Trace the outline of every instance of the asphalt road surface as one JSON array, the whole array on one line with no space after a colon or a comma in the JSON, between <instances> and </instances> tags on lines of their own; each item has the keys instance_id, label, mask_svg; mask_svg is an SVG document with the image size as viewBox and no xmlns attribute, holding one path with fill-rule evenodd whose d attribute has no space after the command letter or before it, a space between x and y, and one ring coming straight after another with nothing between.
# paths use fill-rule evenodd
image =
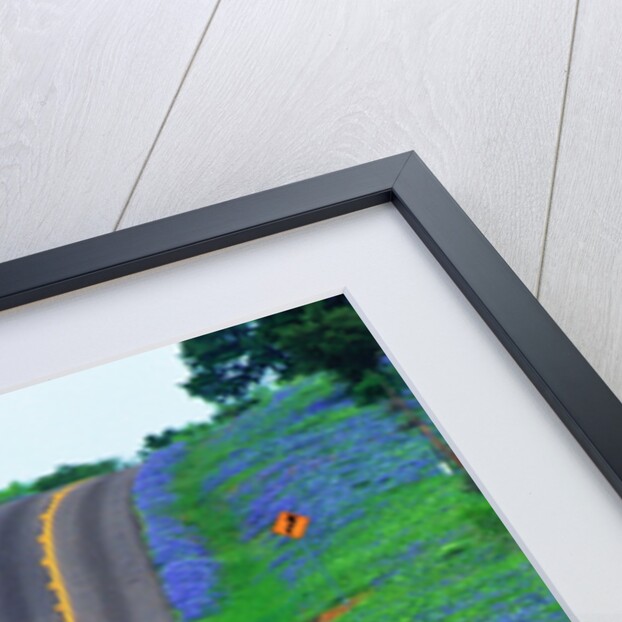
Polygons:
<instances>
[{"instance_id":1,"label":"asphalt road surface","mask_svg":"<svg viewBox=\"0 0 622 622\"><path fill-rule=\"evenodd\" d=\"M171 615L141 541L137 522L131 508L131 485L135 473L132 469L83 482L66 496L57 511L54 522L54 539L59 566L73 606L76 622L172 622ZM39 563L44 553L37 539L40 530L39 517L52 497L47 493L0 506L0 622L61 622L61 616L54 611L55 596L47 589L48 577Z\"/></svg>"},{"instance_id":2,"label":"asphalt road surface","mask_svg":"<svg viewBox=\"0 0 622 622\"><path fill-rule=\"evenodd\" d=\"M52 594L46 587L48 578L40 563L42 556L42 549L37 540L40 530L39 514L43 512L49 501L49 495L38 496L0 505L0 622L55 622L59 619L53 613L54 599Z\"/></svg>"}]
</instances>

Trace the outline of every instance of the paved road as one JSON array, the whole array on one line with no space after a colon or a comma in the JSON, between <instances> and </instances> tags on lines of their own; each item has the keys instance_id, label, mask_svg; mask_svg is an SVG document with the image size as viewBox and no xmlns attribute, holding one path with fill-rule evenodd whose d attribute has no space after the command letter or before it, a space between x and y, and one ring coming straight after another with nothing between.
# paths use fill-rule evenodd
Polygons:
<instances>
[{"instance_id":1,"label":"paved road","mask_svg":"<svg viewBox=\"0 0 622 622\"><path fill-rule=\"evenodd\" d=\"M43 512L49 501L49 495L41 495L6 504L0 505L0 622L58 622L59 620L53 609L55 601L51 592L46 589L48 578L40 563L42 556L42 549L37 540L40 530L39 514Z\"/></svg>"},{"instance_id":2,"label":"paved road","mask_svg":"<svg viewBox=\"0 0 622 622\"><path fill-rule=\"evenodd\" d=\"M74 610L77 622L173 622L141 541L137 523L129 502L134 470L126 471L87 481L68 494L60 505L55 518L54 531L57 557ZM53 610L54 599L45 587L47 578L39 564L41 549L36 539L39 528L38 516L49 501L48 494L0 506L0 622L60 622L60 618Z\"/></svg>"}]
</instances>

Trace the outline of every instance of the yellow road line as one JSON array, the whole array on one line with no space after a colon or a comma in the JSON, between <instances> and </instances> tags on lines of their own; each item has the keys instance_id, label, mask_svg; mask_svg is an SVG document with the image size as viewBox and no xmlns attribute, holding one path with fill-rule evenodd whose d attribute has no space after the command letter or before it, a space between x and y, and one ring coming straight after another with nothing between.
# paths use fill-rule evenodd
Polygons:
<instances>
[{"instance_id":1,"label":"yellow road line","mask_svg":"<svg viewBox=\"0 0 622 622\"><path fill-rule=\"evenodd\" d=\"M40 563L47 569L50 581L47 585L48 589L55 594L57 601L54 608L61 616L63 622L76 622L74 611L58 562L54 539L54 522L56 514L64 498L77 486L83 482L78 482L65 487L52 495L52 499L45 512L39 516L42 526L42 530L37 540L43 547L43 557Z\"/></svg>"}]
</instances>

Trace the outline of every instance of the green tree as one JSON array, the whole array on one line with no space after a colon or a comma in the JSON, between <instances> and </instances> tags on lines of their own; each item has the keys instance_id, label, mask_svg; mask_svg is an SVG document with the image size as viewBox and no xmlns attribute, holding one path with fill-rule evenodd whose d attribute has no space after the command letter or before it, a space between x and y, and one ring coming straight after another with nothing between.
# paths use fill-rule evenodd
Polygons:
<instances>
[{"instance_id":1,"label":"green tree","mask_svg":"<svg viewBox=\"0 0 622 622\"><path fill-rule=\"evenodd\" d=\"M438 439L428 423L408 406L402 395L404 384L387 360L379 346L343 295L325 300L184 342L181 346L182 358L190 370L190 379L183 385L191 395L227 406L227 414L242 412L252 399L252 390L263 380L269 378L289 380L299 375L328 372L341 382L359 403L372 403L382 399L388 399L391 409L406 415L408 427L416 427L424 434L441 455L456 465L461 465L452 450Z\"/></svg>"},{"instance_id":2,"label":"green tree","mask_svg":"<svg viewBox=\"0 0 622 622\"><path fill-rule=\"evenodd\" d=\"M279 376L286 372L288 365L281 350L263 342L259 328L261 322L252 322L186 341L181 344L182 358L190 370L190 378L183 386L193 396L200 397L207 401L232 407L246 404L251 400L250 391L262 381L268 372Z\"/></svg>"},{"instance_id":3,"label":"green tree","mask_svg":"<svg viewBox=\"0 0 622 622\"><path fill-rule=\"evenodd\" d=\"M0 504L9 501L21 498L31 493L32 489L30 485L25 484L18 482L11 482L8 486L0 491Z\"/></svg>"},{"instance_id":4,"label":"green tree","mask_svg":"<svg viewBox=\"0 0 622 622\"><path fill-rule=\"evenodd\" d=\"M378 380L391 384L391 374L380 370L379 365L382 351L343 296L333 298L183 342L181 346L182 358L190 370L190 378L184 386L190 394L218 404L238 405L249 399L252 389L267 378L289 380L296 376L326 371L334 374L367 401L372 400L382 394ZM368 372L377 371L374 377Z\"/></svg>"},{"instance_id":5,"label":"green tree","mask_svg":"<svg viewBox=\"0 0 622 622\"><path fill-rule=\"evenodd\" d=\"M161 449L170 445L174 442L177 430L168 428L157 434L148 434L143 440L143 445L138 454L143 458L147 457L151 453L156 450Z\"/></svg>"},{"instance_id":6,"label":"green tree","mask_svg":"<svg viewBox=\"0 0 622 622\"><path fill-rule=\"evenodd\" d=\"M124 466L119 459L107 459L98 462L73 465L61 465L52 473L39 478L33 483L32 488L37 492L43 492L67 485L80 480L110 473L120 470Z\"/></svg>"}]
</instances>

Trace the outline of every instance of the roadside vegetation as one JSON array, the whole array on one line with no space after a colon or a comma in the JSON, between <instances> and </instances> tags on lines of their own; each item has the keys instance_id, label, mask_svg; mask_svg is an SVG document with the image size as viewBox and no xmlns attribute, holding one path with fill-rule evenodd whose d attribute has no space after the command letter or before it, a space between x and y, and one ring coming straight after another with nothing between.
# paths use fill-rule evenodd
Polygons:
<instances>
[{"instance_id":1,"label":"roadside vegetation","mask_svg":"<svg viewBox=\"0 0 622 622\"><path fill-rule=\"evenodd\" d=\"M481 494L462 470L449 468L445 457L418 427L409 427L410 414L392 412L387 400L365 405L357 404L329 374L317 374L292 381L270 392L259 391L245 411L210 425L192 426L172 437L170 447L154 452L142 468L152 485L147 491L138 478L135 493L167 596L183 621L247 622L326 622L337 619L354 622L418 620L425 622L493 621L508 622L568 620L548 590ZM275 535L270 528L281 510L310 517L307 535L298 540ZM432 426L423 410L402 386L401 397L417 418Z\"/></svg>"},{"instance_id":2,"label":"roadside vegetation","mask_svg":"<svg viewBox=\"0 0 622 622\"><path fill-rule=\"evenodd\" d=\"M29 483L14 482L0 491L0 504L34 494L46 492L87 478L99 476L118 471L126 466L123 462L117 459L107 459L90 463L67 465L60 465L51 473L40 477Z\"/></svg>"}]
</instances>

